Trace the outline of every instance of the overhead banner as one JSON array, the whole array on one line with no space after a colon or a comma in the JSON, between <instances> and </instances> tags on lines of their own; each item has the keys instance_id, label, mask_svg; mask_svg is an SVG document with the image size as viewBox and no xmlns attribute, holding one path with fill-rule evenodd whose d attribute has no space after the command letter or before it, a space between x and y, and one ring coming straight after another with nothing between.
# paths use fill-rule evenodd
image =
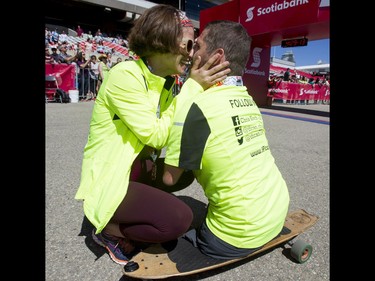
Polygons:
<instances>
[{"instance_id":1,"label":"overhead banner","mask_svg":"<svg viewBox=\"0 0 375 281\"><path fill-rule=\"evenodd\" d=\"M304 25L316 22L319 14L319 4L320 0L250 0L240 0L240 22L248 31L249 35L253 36L255 35L277 31L297 26Z\"/></svg>"}]
</instances>

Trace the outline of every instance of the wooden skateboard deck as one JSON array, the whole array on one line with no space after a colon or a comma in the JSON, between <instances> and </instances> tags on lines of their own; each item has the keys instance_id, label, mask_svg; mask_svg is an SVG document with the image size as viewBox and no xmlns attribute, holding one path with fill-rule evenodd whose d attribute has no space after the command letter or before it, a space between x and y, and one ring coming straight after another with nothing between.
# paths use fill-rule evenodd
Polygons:
<instances>
[{"instance_id":1,"label":"wooden skateboard deck","mask_svg":"<svg viewBox=\"0 0 375 281\"><path fill-rule=\"evenodd\" d=\"M246 257L229 260L214 259L203 254L188 241L182 238L168 244L163 245L159 244L152 245L136 255L132 259L128 264L123 267L123 274L129 277L143 279L162 279L174 276L181 276L193 274L224 266L250 257L277 246L281 246L287 243L305 231L316 223L318 217L310 214L301 209L289 213L285 221L284 227L279 236L267 243L260 249L251 254ZM311 245L305 245L303 241L299 241L295 251L301 252L293 255L300 263L304 262L294 255L304 254L304 252L309 251L308 256L305 261L310 257L312 249ZM291 253L293 253L293 245Z\"/></svg>"}]
</instances>

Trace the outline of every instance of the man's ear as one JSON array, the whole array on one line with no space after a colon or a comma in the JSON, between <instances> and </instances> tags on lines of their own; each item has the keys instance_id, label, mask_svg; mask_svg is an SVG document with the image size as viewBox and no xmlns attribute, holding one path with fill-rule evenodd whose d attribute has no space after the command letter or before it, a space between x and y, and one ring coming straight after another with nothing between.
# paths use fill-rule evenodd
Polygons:
<instances>
[{"instance_id":1,"label":"man's ear","mask_svg":"<svg viewBox=\"0 0 375 281\"><path fill-rule=\"evenodd\" d=\"M224 49L220 48L218 49L216 49L212 54L212 56L216 54L219 54L219 56L216 61L212 64L211 68L225 61L225 58Z\"/></svg>"},{"instance_id":2,"label":"man's ear","mask_svg":"<svg viewBox=\"0 0 375 281\"><path fill-rule=\"evenodd\" d=\"M219 57L220 60L219 63L224 62L225 60L225 54L224 49L220 48L218 50L217 48L216 54L217 52L220 56Z\"/></svg>"}]
</instances>

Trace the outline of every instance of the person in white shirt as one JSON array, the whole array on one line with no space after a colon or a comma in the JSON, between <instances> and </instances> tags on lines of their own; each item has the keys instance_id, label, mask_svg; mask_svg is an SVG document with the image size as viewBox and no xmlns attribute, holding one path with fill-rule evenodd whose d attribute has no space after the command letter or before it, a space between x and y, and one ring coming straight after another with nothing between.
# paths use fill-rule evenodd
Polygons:
<instances>
[{"instance_id":1,"label":"person in white shirt","mask_svg":"<svg viewBox=\"0 0 375 281\"><path fill-rule=\"evenodd\" d=\"M95 100L96 98L97 93L97 89L99 73L99 63L97 60L97 59L96 55L92 55L90 56L89 69L90 67L89 76L89 90L86 100Z\"/></svg>"}]
</instances>

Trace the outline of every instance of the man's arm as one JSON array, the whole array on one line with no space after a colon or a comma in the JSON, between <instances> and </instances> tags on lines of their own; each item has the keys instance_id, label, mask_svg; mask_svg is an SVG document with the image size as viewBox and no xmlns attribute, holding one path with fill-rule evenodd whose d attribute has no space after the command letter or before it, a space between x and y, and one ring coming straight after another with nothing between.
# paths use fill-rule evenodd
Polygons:
<instances>
[{"instance_id":1,"label":"man's arm","mask_svg":"<svg viewBox=\"0 0 375 281\"><path fill-rule=\"evenodd\" d=\"M164 184L171 186L177 183L177 182L184 171L184 169L166 164L164 164L164 168L163 179Z\"/></svg>"}]
</instances>

